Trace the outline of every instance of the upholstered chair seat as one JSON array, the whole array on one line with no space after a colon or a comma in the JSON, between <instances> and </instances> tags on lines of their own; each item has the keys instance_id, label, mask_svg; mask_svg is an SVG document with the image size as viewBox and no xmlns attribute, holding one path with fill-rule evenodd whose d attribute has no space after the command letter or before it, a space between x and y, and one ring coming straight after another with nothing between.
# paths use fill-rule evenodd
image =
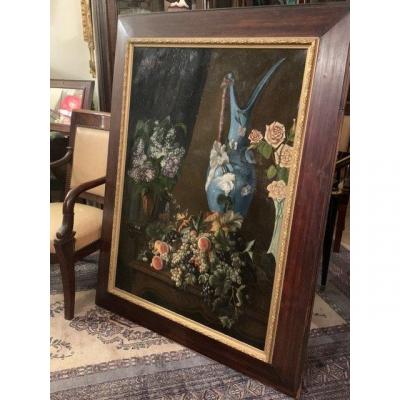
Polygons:
<instances>
[{"instance_id":1,"label":"upholstered chair seat","mask_svg":"<svg viewBox=\"0 0 400 400\"><path fill-rule=\"evenodd\" d=\"M75 251L79 250L84 247L100 239L101 235L101 231L103 211L101 209L83 204L76 203L74 209L74 222L73 229L75 232ZM50 253L55 253L54 240L56 237L56 232L61 228L63 217L63 203L50 203L50 218L51 222L50 227Z\"/></svg>"}]
</instances>

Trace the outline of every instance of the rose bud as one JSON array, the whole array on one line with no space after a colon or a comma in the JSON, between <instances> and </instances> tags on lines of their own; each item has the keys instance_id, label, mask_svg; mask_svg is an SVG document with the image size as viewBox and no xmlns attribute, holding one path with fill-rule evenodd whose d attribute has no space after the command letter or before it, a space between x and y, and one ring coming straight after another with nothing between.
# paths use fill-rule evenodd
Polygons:
<instances>
[{"instance_id":1,"label":"rose bud","mask_svg":"<svg viewBox=\"0 0 400 400\"><path fill-rule=\"evenodd\" d=\"M210 240L206 237L203 236L198 239L198 246L201 251L205 252L210 250L211 248L211 244Z\"/></svg>"},{"instance_id":2,"label":"rose bud","mask_svg":"<svg viewBox=\"0 0 400 400\"><path fill-rule=\"evenodd\" d=\"M160 256L153 256L152 260L151 265L155 270L159 271L163 269L164 265L164 263Z\"/></svg>"}]
</instances>

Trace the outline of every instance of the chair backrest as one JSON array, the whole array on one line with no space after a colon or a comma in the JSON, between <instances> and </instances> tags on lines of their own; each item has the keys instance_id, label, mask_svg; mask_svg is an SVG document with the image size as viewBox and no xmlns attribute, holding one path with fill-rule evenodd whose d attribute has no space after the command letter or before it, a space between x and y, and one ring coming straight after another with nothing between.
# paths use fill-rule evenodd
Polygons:
<instances>
[{"instance_id":1,"label":"chair backrest","mask_svg":"<svg viewBox=\"0 0 400 400\"><path fill-rule=\"evenodd\" d=\"M108 113L85 110L74 110L71 119L71 131L69 145L73 151L72 161L69 166L67 178L67 184L66 191L85 182L99 178L106 175L108 146L110 125L110 114ZM80 197L102 203L104 198L105 184L86 191Z\"/></svg>"},{"instance_id":2,"label":"chair backrest","mask_svg":"<svg viewBox=\"0 0 400 400\"><path fill-rule=\"evenodd\" d=\"M343 152L349 152L350 142L350 116L348 115L344 115L341 127L339 142L338 151Z\"/></svg>"}]
</instances>

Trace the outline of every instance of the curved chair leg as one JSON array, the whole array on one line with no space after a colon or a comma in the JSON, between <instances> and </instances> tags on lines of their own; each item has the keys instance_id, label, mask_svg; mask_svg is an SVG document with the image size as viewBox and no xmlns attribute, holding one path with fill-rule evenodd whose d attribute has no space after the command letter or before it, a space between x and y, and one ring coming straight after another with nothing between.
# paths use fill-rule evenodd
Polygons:
<instances>
[{"instance_id":1,"label":"curved chair leg","mask_svg":"<svg viewBox=\"0 0 400 400\"><path fill-rule=\"evenodd\" d=\"M335 236L334 240L333 251L337 253L340 252L341 241L343 232L345 228L346 218L347 206L348 206L346 201L345 200L339 204L338 209L338 215L337 219Z\"/></svg>"},{"instance_id":2,"label":"curved chair leg","mask_svg":"<svg viewBox=\"0 0 400 400\"><path fill-rule=\"evenodd\" d=\"M75 292L75 281L74 258L74 239L66 241L59 241L55 240L54 245L59 262L61 271L62 280L64 296L64 315L66 320L71 320L74 316Z\"/></svg>"}]
</instances>

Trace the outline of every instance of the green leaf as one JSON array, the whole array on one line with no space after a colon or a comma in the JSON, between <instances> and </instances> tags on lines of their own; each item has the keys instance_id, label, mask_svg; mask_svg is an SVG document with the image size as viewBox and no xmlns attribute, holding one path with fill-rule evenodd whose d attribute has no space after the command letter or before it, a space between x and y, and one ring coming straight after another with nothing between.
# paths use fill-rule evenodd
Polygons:
<instances>
[{"instance_id":1,"label":"green leaf","mask_svg":"<svg viewBox=\"0 0 400 400\"><path fill-rule=\"evenodd\" d=\"M279 167L279 168L277 172L277 176L278 180L283 180L286 184L288 183L289 171L288 169L283 167Z\"/></svg>"},{"instance_id":2,"label":"green leaf","mask_svg":"<svg viewBox=\"0 0 400 400\"><path fill-rule=\"evenodd\" d=\"M196 278L194 274L188 273L185 278L186 283L191 285L195 285L196 283Z\"/></svg>"},{"instance_id":3,"label":"green leaf","mask_svg":"<svg viewBox=\"0 0 400 400\"><path fill-rule=\"evenodd\" d=\"M228 280L225 280L223 287L223 289L222 293L225 295L231 290L232 286L232 281L230 279L226 279Z\"/></svg>"},{"instance_id":4,"label":"green leaf","mask_svg":"<svg viewBox=\"0 0 400 400\"><path fill-rule=\"evenodd\" d=\"M293 122L293 123L289 131L288 140L288 142L293 142L295 137L295 132L296 124L294 119Z\"/></svg>"},{"instance_id":5,"label":"green leaf","mask_svg":"<svg viewBox=\"0 0 400 400\"><path fill-rule=\"evenodd\" d=\"M219 319L223 327L228 329L232 327L233 323L233 321L226 316L220 316Z\"/></svg>"},{"instance_id":6,"label":"green leaf","mask_svg":"<svg viewBox=\"0 0 400 400\"><path fill-rule=\"evenodd\" d=\"M148 120L141 125L140 130L143 131L143 136L150 136L151 132L151 128L150 124L151 122L152 121Z\"/></svg>"},{"instance_id":7,"label":"green leaf","mask_svg":"<svg viewBox=\"0 0 400 400\"><path fill-rule=\"evenodd\" d=\"M260 261L256 266L260 269L265 273L267 277L271 277L271 281L273 278L276 264L274 256L272 254L265 252L261 253L261 257Z\"/></svg>"},{"instance_id":8,"label":"green leaf","mask_svg":"<svg viewBox=\"0 0 400 400\"><path fill-rule=\"evenodd\" d=\"M272 146L265 142L266 141L262 141L258 143L257 150L264 158L269 159L272 153Z\"/></svg>"},{"instance_id":9,"label":"green leaf","mask_svg":"<svg viewBox=\"0 0 400 400\"><path fill-rule=\"evenodd\" d=\"M214 273L214 275L218 280L220 282L224 280L226 274L222 266L219 265Z\"/></svg>"},{"instance_id":10,"label":"green leaf","mask_svg":"<svg viewBox=\"0 0 400 400\"><path fill-rule=\"evenodd\" d=\"M141 120L139 120L136 125L136 131L142 130L144 126L144 122Z\"/></svg>"},{"instance_id":11,"label":"green leaf","mask_svg":"<svg viewBox=\"0 0 400 400\"><path fill-rule=\"evenodd\" d=\"M218 279L215 277L217 276L211 275L209 279L209 285L214 288L218 285Z\"/></svg>"},{"instance_id":12,"label":"green leaf","mask_svg":"<svg viewBox=\"0 0 400 400\"><path fill-rule=\"evenodd\" d=\"M275 166L274 165L270 165L270 166L267 170L267 178L270 179L274 178L277 172L277 170Z\"/></svg>"},{"instance_id":13,"label":"green leaf","mask_svg":"<svg viewBox=\"0 0 400 400\"><path fill-rule=\"evenodd\" d=\"M246 247L243 252L249 252L252 248L255 242L255 240L254 240L247 242Z\"/></svg>"},{"instance_id":14,"label":"green leaf","mask_svg":"<svg viewBox=\"0 0 400 400\"><path fill-rule=\"evenodd\" d=\"M177 123L176 125L175 123L175 128L180 128L182 129L185 136L186 136L187 132L187 128L185 124L181 123Z\"/></svg>"}]
</instances>

